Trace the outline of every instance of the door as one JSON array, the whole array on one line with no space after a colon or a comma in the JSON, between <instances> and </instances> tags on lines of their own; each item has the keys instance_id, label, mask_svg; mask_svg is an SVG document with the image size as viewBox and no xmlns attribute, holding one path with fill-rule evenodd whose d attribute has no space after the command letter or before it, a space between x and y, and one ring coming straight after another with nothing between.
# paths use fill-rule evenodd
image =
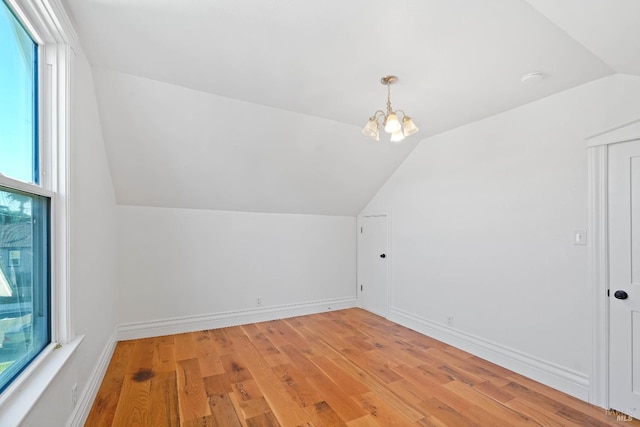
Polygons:
<instances>
[{"instance_id":1,"label":"door","mask_svg":"<svg viewBox=\"0 0 640 427\"><path fill-rule=\"evenodd\" d=\"M609 282L610 289L609 308L610 317L609 378L609 400L611 408L635 418L640 418L640 140L624 143L614 144L609 147Z\"/></svg>"},{"instance_id":2,"label":"door","mask_svg":"<svg viewBox=\"0 0 640 427\"><path fill-rule=\"evenodd\" d=\"M387 278L389 257L387 241L387 215L380 216L364 216L360 217L358 247L358 282L362 307L367 310L387 318L389 296Z\"/></svg>"}]
</instances>

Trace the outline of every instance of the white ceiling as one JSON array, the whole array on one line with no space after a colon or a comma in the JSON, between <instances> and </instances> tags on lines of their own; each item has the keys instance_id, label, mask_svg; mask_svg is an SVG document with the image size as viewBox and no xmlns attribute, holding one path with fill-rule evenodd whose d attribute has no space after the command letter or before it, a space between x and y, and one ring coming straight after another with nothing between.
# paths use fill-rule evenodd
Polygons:
<instances>
[{"instance_id":1,"label":"white ceiling","mask_svg":"<svg viewBox=\"0 0 640 427\"><path fill-rule=\"evenodd\" d=\"M633 0L408 0L389 2L377 0L325 1L259 0L65 0L86 54L93 66L105 141L119 204L275 212L356 215L421 139L616 72L640 74L640 2ZM392 106L407 111L422 131L399 145L367 141L359 132L369 115L385 106L386 89L378 82L384 74L397 74L401 79L392 88ZM542 71L549 76L537 85L522 85L519 77L533 71Z\"/></svg>"},{"instance_id":2,"label":"white ceiling","mask_svg":"<svg viewBox=\"0 0 640 427\"><path fill-rule=\"evenodd\" d=\"M572 37L600 58L617 73L624 74L640 75L640 1L636 0L528 0L528 2Z\"/></svg>"}]
</instances>

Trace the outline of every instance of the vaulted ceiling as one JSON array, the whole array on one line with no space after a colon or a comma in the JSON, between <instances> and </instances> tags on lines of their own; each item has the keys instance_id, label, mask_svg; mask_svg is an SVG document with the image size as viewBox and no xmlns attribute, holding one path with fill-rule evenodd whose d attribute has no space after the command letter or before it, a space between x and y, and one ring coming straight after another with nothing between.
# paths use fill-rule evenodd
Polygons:
<instances>
[{"instance_id":1,"label":"vaulted ceiling","mask_svg":"<svg viewBox=\"0 0 640 427\"><path fill-rule=\"evenodd\" d=\"M339 1L247 0L66 0L66 5L93 69L105 143L118 203L133 205L355 216L422 139L613 73L640 74L640 2L633 0L405 0L398 1L362 0ZM399 82L392 87L392 107L407 111L422 131L399 144L391 144L383 134L380 142L366 140L359 131L373 111L384 108L387 92L379 78L387 74L399 75ZM541 71L548 77L534 85L522 85L520 77L532 71Z\"/></svg>"}]
</instances>

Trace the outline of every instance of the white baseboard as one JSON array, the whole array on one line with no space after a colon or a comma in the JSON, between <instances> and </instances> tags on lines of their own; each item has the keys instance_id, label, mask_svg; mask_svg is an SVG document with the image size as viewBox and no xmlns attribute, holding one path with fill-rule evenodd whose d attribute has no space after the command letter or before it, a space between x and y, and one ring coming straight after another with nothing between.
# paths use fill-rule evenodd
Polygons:
<instances>
[{"instance_id":1,"label":"white baseboard","mask_svg":"<svg viewBox=\"0 0 640 427\"><path fill-rule=\"evenodd\" d=\"M67 423L67 427L79 427L84 426L109 364L117 343L117 327L110 336L90 377L82 393L79 397L78 401Z\"/></svg>"},{"instance_id":2,"label":"white baseboard","mask_svg":"<svg viewBox=\"0 0 640 427\"><path fill-rule=\"evenodd\" d=\"M216 313L198 316L191 316L143 322L120 324L118 328L118 340L128 340L191 332L272 320L349 308L358 306L358 301L356 297L346 297L348 298L331 299L295 304L256 308Z\"/></svg>"},{"instance_id":3,"label":"white baseboard","mask_svg":"<svg viewBox=\"0 0 640 427\"><path fill-rule=\"evenodd\" d=\"M413 314L393 307L390 311L390 320L421 333L456 347L558 390L585 401L589 400L589 379L588 375L578 372L501 345L417 316Z\"/></svg>"}]
</instances>

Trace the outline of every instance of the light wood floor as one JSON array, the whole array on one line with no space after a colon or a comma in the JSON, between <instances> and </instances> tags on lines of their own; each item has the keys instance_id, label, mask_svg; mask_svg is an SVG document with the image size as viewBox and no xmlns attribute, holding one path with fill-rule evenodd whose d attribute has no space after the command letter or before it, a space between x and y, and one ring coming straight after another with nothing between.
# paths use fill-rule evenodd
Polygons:
<instances>
[{"instance_id":1,"label":"light wood floor","mask_svg":"<svg viewBox=\"0 0 640 427\"><path fill-rule=\"evenodd\" d=\"M640 425L637 421L617 423L615 415L554 390L493 364L359 309L351 309L313 315L199 332L122 342L118 344L88 419L86 426L231 426L306 426L518 426L523 425L568 426Z\"/></svg>"}]
</instances>

